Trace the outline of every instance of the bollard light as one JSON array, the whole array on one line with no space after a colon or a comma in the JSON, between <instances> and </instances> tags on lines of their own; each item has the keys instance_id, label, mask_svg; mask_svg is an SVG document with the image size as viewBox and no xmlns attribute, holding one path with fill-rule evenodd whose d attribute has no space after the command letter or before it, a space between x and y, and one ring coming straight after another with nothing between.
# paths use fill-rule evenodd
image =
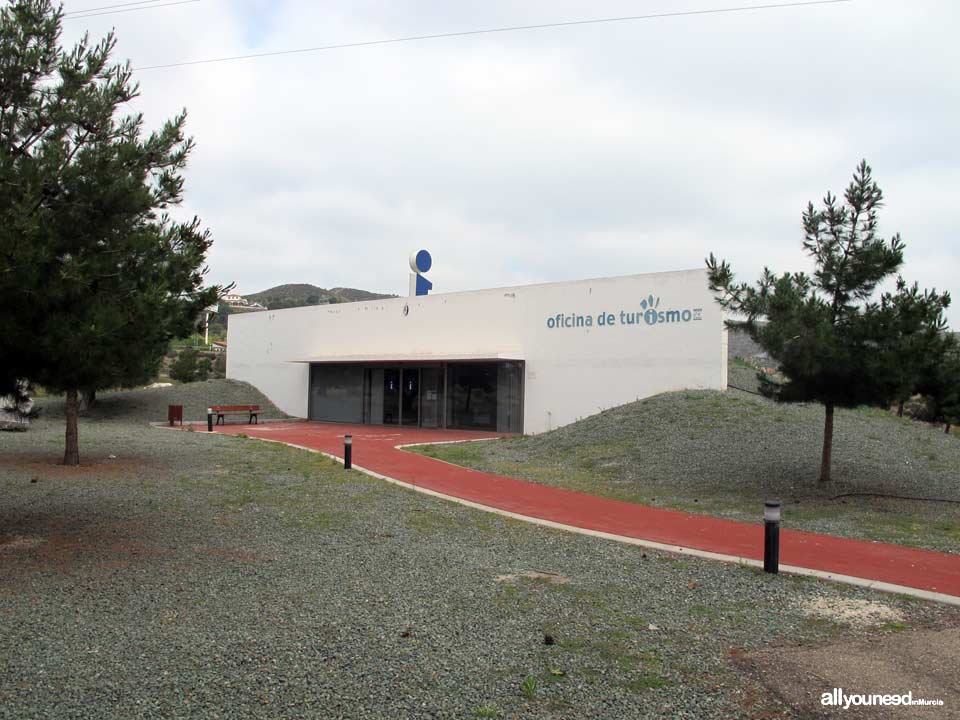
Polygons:
<instances>
[{"instance_id":1,"label":"bollard light","mask_svg":"<svg viewBox=\"0 0 960 720\"><path fill-rule=\"evenodd\" d=\"M352 435L348 434L344 436L344 469L348 470L352 468Z\"/></svg>"},{"instance_id":2,"label":"bollard light","mask_svg":"<svg viewBox=\"0 0 960 720\"><path fill-rule=\"evenodd\" d=\"M211 407L207 407L207 432L213 432L213 412Z\"/></svg>"},{"instance_id":3,"label":"bollard light","mask_svg":"<svg viewBox=\"0 0 960 720\"><path fill-rule=\"evenodd\" d=\"M779 570L779 534L781 515L781 503L777 501L765 501L764 506L764 571L768 573L777 574Z\"/></svg>"},{"instance_id":4,"label":"bollard light","mask_svg":"<svg viewBox=\"0 0 960 720\"><path fill-rule=\"evenodd\" d=\"M770 522L779 523L781 519L781 503L778 501L766 501L764 505L764 522Z\"/></svg>"}]
</instances>

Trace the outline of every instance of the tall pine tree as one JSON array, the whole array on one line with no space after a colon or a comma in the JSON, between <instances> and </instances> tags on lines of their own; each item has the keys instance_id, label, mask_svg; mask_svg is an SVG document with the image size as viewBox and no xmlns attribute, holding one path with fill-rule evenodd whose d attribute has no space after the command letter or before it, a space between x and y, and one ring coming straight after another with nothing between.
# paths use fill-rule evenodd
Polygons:
<instances>
[{"instance_id":1,"label":"tall pine tree","mask_svg":"<svg viewBox=\"0 0 960 720\"><path fill-rule=\"evenodd\" d=\"M819 481L830 481L835 408L885 404L908 395L921 384L922 369L942 353L943 311L951 302L948 293L922 292L899 279L896 293L883 295L879 303L870 301L880 283L897 272L903 262L904 245L898 234L886 241L878 236L878 213L884 198L865 160L857 168L842 201L828 192L819 210L811 202L803 214L804 248L815 262L814 274L788 273L777 277L766 267L757 285L735 284L731 265L710 255L707 259L710 286L722 307L744 320L728 320L728 326L744 328L778 363L787 382L765 388L778 400L789 402L817 401L824 405L825 417Z\"/></svg>"},{"instance_id":2,"label":"tall pine tree","mask_svg":"<svg viewBox=\"0 0 960 720\"><path fill-rule=\"evenodd\" d=\"M176 223L166 212L183 200L183 169L194 143L184 135L185 111L152 133L144 133L142 115L120 115L123 106L139 95L130 66L109 63L116 42L112 34L94 45L86 37L69 50L60 47L61 10L48 0L16 0L0 10L0 293L5 309L0 315L0 390L24 379L66 394L65 465L79 464L78 393L134 383L157 366L171 338L188 334L204 309L215 301L224 288L203 286L204 261L212 240L197 219Z\"/></svg>"}]
</instances>

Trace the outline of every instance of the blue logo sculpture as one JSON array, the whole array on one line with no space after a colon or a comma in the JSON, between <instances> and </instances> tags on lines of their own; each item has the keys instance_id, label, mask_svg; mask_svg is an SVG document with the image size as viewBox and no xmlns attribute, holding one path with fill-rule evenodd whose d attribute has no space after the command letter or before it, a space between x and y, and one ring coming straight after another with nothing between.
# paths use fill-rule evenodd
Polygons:
<instances>
[{"instance_id":1,"label":"blue logo sculpture","mask_svg":"<svg viewBox=\"0 0 960 720\"><path fill-rule=\"evenodd\" d=\"M410 259L410 266L416 280L412 277L411 289L413 294L417 296L423 296L427 295L433 286L431 282L425 278L422 274L428 272L432 266L432 258L430 254L427 250L419 250L411 254Z\"/></svg>"}]
</instances>

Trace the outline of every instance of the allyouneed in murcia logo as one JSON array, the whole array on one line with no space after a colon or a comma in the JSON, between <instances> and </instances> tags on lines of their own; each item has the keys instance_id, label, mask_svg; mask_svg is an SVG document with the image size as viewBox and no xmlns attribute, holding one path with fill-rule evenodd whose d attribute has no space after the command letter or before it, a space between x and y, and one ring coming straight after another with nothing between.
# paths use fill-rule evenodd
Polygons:
<instances>
[{"instance_id":1,"label":"allyouneed in murcia logo","mask_svg":"<svg viewBox=\"0 0 960 720\"><path fill-rule=\"evenodd\" d=\"M830 692L822 693L820 703L824 706L848 709L852 706L940 706L944 704L942 699L914 699L912 691L905 694L866 694L856 693L847 695L841 688L835 688Z\"/></svg>"}]
</instances>

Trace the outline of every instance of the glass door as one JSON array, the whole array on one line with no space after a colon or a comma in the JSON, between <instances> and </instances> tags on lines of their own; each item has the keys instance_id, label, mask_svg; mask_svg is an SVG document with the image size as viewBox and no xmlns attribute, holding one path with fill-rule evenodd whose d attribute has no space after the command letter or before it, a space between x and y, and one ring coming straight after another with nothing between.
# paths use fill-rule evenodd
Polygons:
<instances>
[{"instance_id":1,"label":"glass door","mask_svg":"<svg viewBox=\"0 0 960 720\"><path fill-rule=\"evenodd\" d=\"M388 368L383 370L383 407L382 423L389 425L395 425L399 423L400 419L400 396L401 392L400 375L400 370L396 368Z\"/></svg>"},{"instance_id":2,"label":"glass door","mask_svg":"<svg viewBox=\"0 0 960 720\"><path fill-rule=\"evenodd\" d=\"M442 407L441 399L442 395L442 375L440 367L426 367L420 369L420 427L440 428Z\"/></svg>"},{"instance_id":3,"label":"glass door","mask_svg":"<svg viewBox=\"0 0 960 720\"><path fill-rule=\"evenodd\" d=\"M497 430L497 365L493 363L458 363L447 365L447 428Z\"/></svg>"},{"instance_id":4,"label":"glass door","mask_svg":"<svg viewBox=\"0 0 960 720\"><path fill-rule=\"evenodd\" d=\"M420 368L404 368L402 372L402 384L401 425L419 426L420 412Z\"/></svg>"}]
</instances>

